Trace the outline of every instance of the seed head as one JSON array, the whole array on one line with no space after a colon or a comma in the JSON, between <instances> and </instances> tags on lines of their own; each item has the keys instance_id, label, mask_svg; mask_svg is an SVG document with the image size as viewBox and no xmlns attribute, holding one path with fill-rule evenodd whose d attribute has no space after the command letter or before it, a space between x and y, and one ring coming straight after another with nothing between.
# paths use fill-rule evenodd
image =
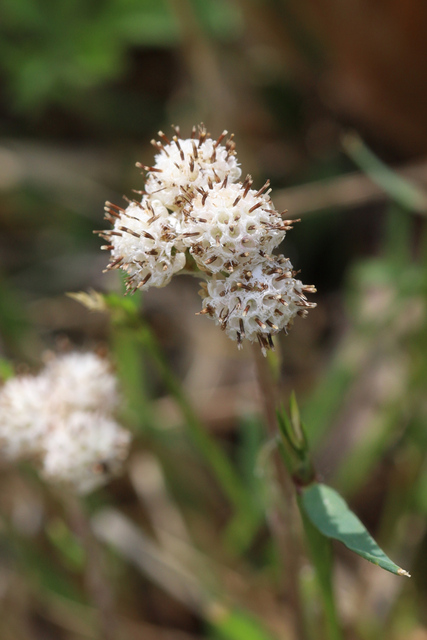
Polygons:
<instances>
[{"instance_id":1,"label":"seed head","mask_svg":"<svg viewBox=\"0 0 427 640\"><path fill-rule=\"evenodd\" d=\"M301 309L316 306L306 301L304 293L304 285L293 277L292 263L282 256L262 258L251 266L251 272L240 267L227 277L220 275L214 276L208 281L206 291L202 291L204 313L212 318L227 334L231 339L236 340L240 349L244 339L254 342L259 342L263 353L273 347L272 337L283 329L286 333Z\"/></svg>"}]
</instances>

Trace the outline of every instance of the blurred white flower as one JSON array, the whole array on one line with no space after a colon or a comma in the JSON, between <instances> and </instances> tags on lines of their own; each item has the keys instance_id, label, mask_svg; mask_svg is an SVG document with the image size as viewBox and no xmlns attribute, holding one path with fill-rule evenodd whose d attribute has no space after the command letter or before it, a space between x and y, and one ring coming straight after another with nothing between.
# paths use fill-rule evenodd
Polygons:
<instances>
[{"instance_id":1,"label":"blurred white flower","mask_svg":"<svg viewBox=\"0 0 427 640\"><path fill-rule=\"evenodd\" d=\"M42 472L46 479L53 483L65 484L73 488L79 493L86 493L93 490L106 482L109 476L119 471L122 464L127 455L130 442L130 433L110 417L93 411L74 411L67 416L59 419L49 436L44 441L43 461Z\"/></svg>"},{"instance_id":2,"label":"blurred white flower","mask_svg":"<svg viewBox=\"0 0 427 640\"><path fill-rule=\"evenodd\" d=\"M40 465L47 479L67 484L79 492L89 491L104 483L112 473L116 473L127 454L130 442L130 433L118 425L112 415L118 404L119 399L116 379L107 360L93 353L79 353L75 352L51 358L43 371L37 376L22 376L7 380L0 390L0 454L10 460L29 459Z\"/></svg>"},{"instance_id":3,"label":"blurred white flower","mask_svg":"<svg viewBox=\"0 0 427 640\"><path fill-rule=\"evenodd\" d=\"M237 270L227 277L221 275L212 277L208 282L202 284L203 309L202 314L206 314L219 324L231 339L236 340L240 349L244 338L255 343L257 340L264 354L269 349L273 347L272 336L283 330L288 331L296 315L306 315L307 309L316 305L307 301L305 291L315 292L314 287L303 285L301 281L295 279L292 265L289 260L281 256L263 257L259 262L252 265L250 270L245 268Z\"/></svg>"},{"instance_id":4,"label":"blurred white flower","mask_svg":"<svg viewBox=\"0 0 427 640\"><path fill-rule=\"evenodd\" d=\"M48 406L50 390L47 378L43 375L36 377L25 375L9 379L0 390L0 452L9 459L14 460L24 457L38 454L43 439L49 429L49 423Z\"/></svg>"},{"instance_id":5,"label":"blurred white flower","mask_svg":"<svg viewBox=\"0 0 427 640\"><path fill-rule=\"evenodd\" d=\"M194 194L198 188L206 188L210 183L221 182L227 177L229 182L234 182L239 179L241 172L235 156L235 144L231 136L225 144L221 144L227 134L225 130L217 140L210 138L202 125L197 132L193 127L193 138L183 139L176 134L170 142L163 132L158 132L162 142L151 141L160 152L156 155L154 165L148 169L145 191L152 197L158 198L166 207L173 209L180 206L182 197Z\"/></svg>"},{"instance_id":6,"label":"blurred white flower","mask_svg":"<svg viewBox=\"0 0 427 640\"><path fill-rule=\"evenodd\" d=\"M42 376L48 381L50 395L50 412L60 415L66 415L72 411L78 410L87 411L97 411L101 409L105 413L113 412L117 407L119 400L116 377L112 373L111 365L108 360L90 352L83 353L74 352L53 357L48 362Z\"/></svg>"}]
</instances>

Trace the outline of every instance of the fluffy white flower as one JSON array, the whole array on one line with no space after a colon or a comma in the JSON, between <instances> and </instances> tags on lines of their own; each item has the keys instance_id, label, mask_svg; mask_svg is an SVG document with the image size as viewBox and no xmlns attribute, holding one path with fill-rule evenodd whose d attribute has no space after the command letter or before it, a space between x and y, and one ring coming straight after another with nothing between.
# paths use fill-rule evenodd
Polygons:
<instances>
[{"instance_id":1,"label":"fluffy white flower","mask_svg":"<svg viewBox=\"0 0 427 640\"><path fill-rule=\"evenodd\" d=\"M64 418L58 420L49 436L44 442L44 455L42 473L49 481L67 485L73 487L78 493L86 493L105 483L110 475L117 472L128 453L130 438L129 432L123 429L111 418L96 412L75 411Z\"/></svg>"},{"instance_id":2,"label":"fluffy white flower","mask_svg":"<svg viewBox=\"0 0 427 640\"><path fill-rule=\"evenodd\" d=\"M48 381L44 375L36 377L27 375L9 379L0 390L0 454L12 460L35 455L39 452L42 440L49 428L49 418L47 410L50 390Z\"/></svg>"},{"instance_id":3,"label":"fluffy white flower","mask_svg":"<svg viewBox=\"0 0 427 640\"><path fill-rule=\"evenodd\" d=\"M198 138L193 128L193 138L183 139L177 135L170 142L163 133L159 132L162 142L153 142L159 152L156 156L153 167L147 167L148 171L145 187L146 193L153 197L160 199L165 206L169 208L179 207L182 196L194 194L198 188L206 188L208 184L223 181L226 176L229 182L237 181L241 174L235 155L235 145L231 136L225 145L220 144L227 134L226 130L216 141L210 138L204 128L200 126Z\"/></svg>"},{"instance_id":4,"label":"fluffy white flower","mask_svg":"<svg viewBox=\"0 0 427 640\"><path fill-rule=\"evenodd\" d=\"M306 300L305 292L315 292L314 286L306 286L294 278L291 262L282 256L272 256L261 260L252 266L250 270L240 269L235 271L228 277L221 275L212 277L207 283L203 283L203 314L208 314L227 334L232 339L237 341L240 348L244 338L252 342L258 341L263 352L273 347L272 336L283 330L287 332L296 315L306 315L307 309L317 305Z\"/></svg>"},{"instance_id":5,"label":"fluffy white flower","mask_svg":"<svg viewBox=\"0 0 427 640\"><path fill-rule=\"evenodd\" d=\"M43 472L48 479L70 485L80 492L85 492L93 489L106 481L109 474L117 472L129 448L130 434L116 423L111 414L118 404L117 382L107 361L92 353L69 353L52 359L38 376L25 376L13 378L7 381L0 391L0 453L11 460L30 459L42 466Z\"/></svg>"},{"instance_id":6,"label":"fluffy white flower","mask_svg":"<svg viewBox=\"0 0 427 640\"><path fill-rule=\"evenodd\" d=\"M179 231L179 224L177 218L167 210L159 200L148 198L144 196L141 203L133 202L124 210L110 203L106 203L107 219L113 222L114 226L112 230L98 232L110 243L102 248L111 250L111 261L107 268L111 269L120 268L128 274L128 286L129 290L147 289L151 286L162 287L168 284L173 274L182 269L185 264L185 255L180 250L181 246L177 238Z\"/></svg>"},{"instance_id":7,"label":"fluffy white flower","mask_svg":"<svg viewBox=\"0 0 427 640\"><path fill-rule=\"evenodd\" d=\"M284 238L287 230L291 228L289 221L284 221L276 210L268 194L262 193L268 186L268 182L259 192L250 188L252 181L248 178L244 184L238 183L229 184L225 181L200 190L188 206L185 217L183 241L188 247L200 269L216 273L224 270L230 272L239 267L259 259L260 253L271 253Z\"/></svg>"},{"instance_id":8,"label":"fluffy white flower","mask_svg":"<svg viewBox=\"0 0 427 640\"><path fill-rule=\"evenodd\" d=\"M78 410L85 411L92 411L101 410L106 413L115 411L119 401L116 378L112 372L110 363L105 359L92 352L81 353L72 352L55 357L49 361L44 372L44 376L47 380L50 392L50 411L60 415L66 415L72 411Z\"/></svg>"}]
</instances>

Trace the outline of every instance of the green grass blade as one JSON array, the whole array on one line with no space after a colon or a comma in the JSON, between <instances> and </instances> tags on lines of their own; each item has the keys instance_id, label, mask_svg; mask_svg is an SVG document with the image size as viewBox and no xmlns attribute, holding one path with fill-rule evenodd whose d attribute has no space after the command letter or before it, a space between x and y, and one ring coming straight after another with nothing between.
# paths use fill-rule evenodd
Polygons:
<instances>
[{"instance_id":1,"label":"green grass blade","mask_svg":"<svg viewBox=\"0 0 427 640\"><path fill-rule=\"evenodd\" d=\"M224 611L223 615L214 616L210 623L213 633L213 637L219 640L274 640L274 637L262 626L258 620L242 610L235 609L230 611Z\"/></svg>"},{"instance_id":2,"label":"green grass blade","mask_svg":"<svg viewBox=\"0 0 427 640\"><path fill-rule=\"evenodd\" d=\"M363 172L367 174L371 180L386 192L388 196L407 210L426 213L427 209L427 197L425 192L422 188L407 180L386 165L369 149L358 135L350 133L343 137L342 142L344 149L347 154Z\"/></svg>"}]
</instances>

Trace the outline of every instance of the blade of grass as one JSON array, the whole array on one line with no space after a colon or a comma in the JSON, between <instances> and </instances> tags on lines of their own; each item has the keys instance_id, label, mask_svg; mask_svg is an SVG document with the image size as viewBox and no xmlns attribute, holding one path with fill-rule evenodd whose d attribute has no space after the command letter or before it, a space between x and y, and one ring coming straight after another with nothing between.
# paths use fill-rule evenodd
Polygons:
<instances>
[{"instance_id":1,"label":"blade of grass","mask_svg":"<svg viewBox=\"0 0 427 640\"><path fill-rule=\"evenodd\" d=\"M410 182L394 171L386 165L368 148L360 137L354 133L348 133L342 139L342 146L347 154L363 172L367 174L372 181L379 186L395 201L407 210L423 213L427 212L427 196L423 189Z\"/></svg>"},{"instance_id":2,"label":"blade of grass","mask_svg":"<svg viewBox=\"0 0 427 640\"><path fill-rule=\"evenodd\" d=\"M148 422L144 427L153 433L153 422L149 408L149 404L144 397L144 381L139 358L139 347L154 362L166 388L180 409L186 425L187 432L192 442L207 463L224 493L234 507L236 512L231 532L228 538L244 548L249 544L261 521L261 515L244 483L221 448L206 430L195 412L184 391L180 382L171 369L150 327L142 318L140 312L141 296L126 297L115 294L103 295L78 293L78 300L90 308L102 311L110 310L112 320L112 333L118 367L122 377L129 383L128 398L131 407L139 422L141 413ZM71 295L76 299L76 293Z\"/></svg>"},{"instance_id":3,"label":"blade of grass","mask_svg":"<svg viewBox=\"0 0 427 640\"><path fill-rule=\"evenodd\" d=\"M153 583L185 606L196 615L201 617L216 632L216 636L224 640L250 639L255 640L274 640L270 633L264 629L259 621L246 612L233 608L229 608L224 602L225 598L222 592L219 597L206 585L204 581L182 564L179 559L152 540L131 521L120 512L114 509L108 508L97 512L92 521L94 531L98 538L113 547L117 553L128 560L142 573L151 579Z\"/></svg>"},{"instance_id":4,"label":"blade of grass","mask_svg":"<svg viewBox=\"0 0 427 640\"><path fill-rule=\"evenodd\" d=\"M239 476L225 454L215 441L208 433L195 413L191 404L185 394L179 381L170 368L149 326L141 322L140 326L136 330L136 337L141 344L144 350L154 361L170 394L176 401L185 420L189 435L192 441L209 465L225 494L238 512L252 514L254 509L252 501Z\"/></svg>"}]
</instances>

